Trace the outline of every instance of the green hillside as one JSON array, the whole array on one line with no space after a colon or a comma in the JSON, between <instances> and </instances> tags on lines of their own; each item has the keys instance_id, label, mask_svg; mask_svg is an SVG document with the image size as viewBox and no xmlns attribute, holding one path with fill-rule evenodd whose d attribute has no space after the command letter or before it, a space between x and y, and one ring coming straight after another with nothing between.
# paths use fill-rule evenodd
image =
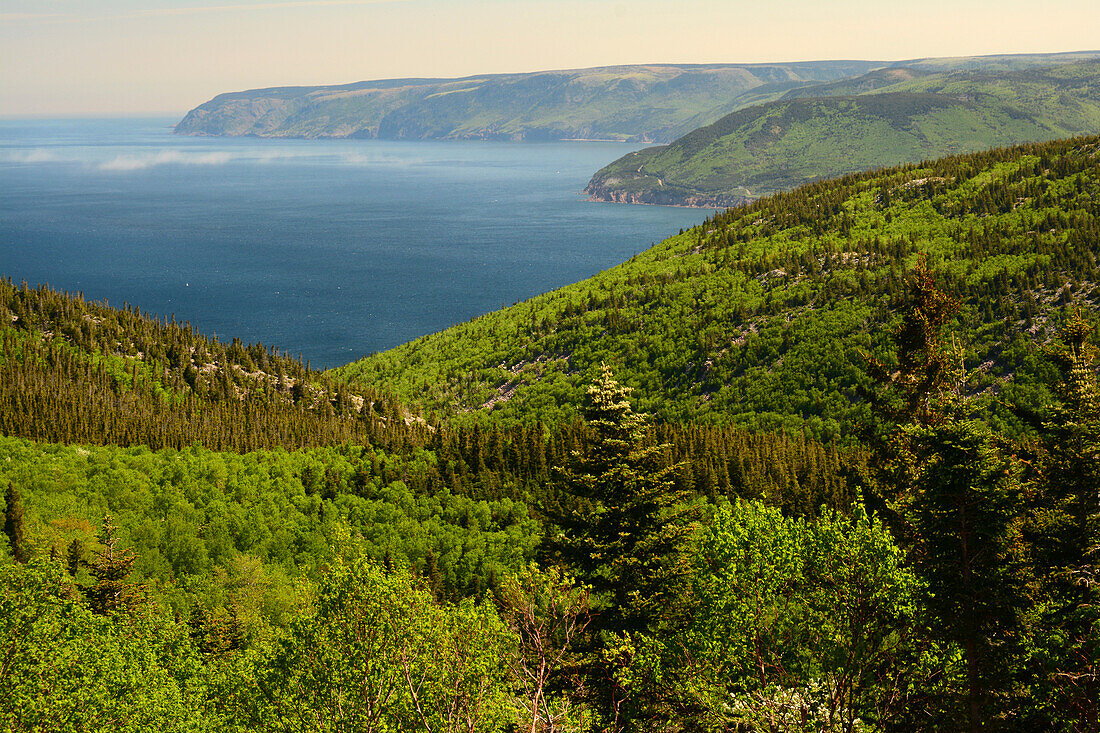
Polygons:
<instances>
[{"instance_id":1,"label":"green hillside","mask_svg":"<svg viewBox=\"0 0 1100 733\"><path fill-rule=\"evenodd\" d=\"M1100 140L1084 138L947 158L812 184L726 212L594 277L338 369L334 374L352 384L386 385L403 398L434 412L488 414L504 423L563 419L575 413L584 386L605 361L635 390L641 407L668 420L700 419L760 428L785 428L827 437L844 434L869 411L860 391L870 383L861 352L877 353L888 337L894 299L919 252L928 253L943 284L964 299L960 325L970 366L981 366L984 381L1010 401L1036 405L1049 401L1039 344L1049 337L1067 302L1092 303L1100 243Z\"/></svg>"},{"instance_id":2,"label":"green hillside","mask_svg":"<svg viewBox=\"0 0 1100 733\"><path fill-rule=\"evenodd\" d=\"M923 59L911 62L827 61L762 64L656 64L479 76L456 79L390 79L329 86L265 88L222 94L191 110L176 128L176 133L194 135L253 135L258 137L536 140L587 139L668 142L740 108L771 101L795 89L857 77L879 67L907 65L940 72L951 69L1013 70L1097 57L1094 52Z\"/></svg>"},{"instance_id":3,"label":"green hillside","mask_svg":"<svg viewBox=\"0 0 1100 733\"><path fill-rule=\"evenodd\" d=\"M811 63L617 66L575 70L480 76L457 79L409 79L370 81L338 86L261 89L222 94L192 110L176 127L176 133L197 135L253 135L265 137L333 137L411 139L491 139L520 140L593 139L668 141L745 104L774 98L799 85L856 76L882 64L868 61L828 61Z\"/></svg>"},{"instance_id":4,"label":"green hillside","mask_svg":"<svg viewBox=\"0 0 1100 733\"><path fill-rule=\"evenodd\" d=\"M442 604L485 599L499 590L500 579L533 561L544 530L545 514L563 501L551 475L592 439L580 422L501 429L426 423L375 390L351 389L266 346L216 342L181 324L51 290L0 279L0 560L0 637L7 645L27 633L12 593L23 603L45 603L34 615L50 613L49 592L21 584L20 562L62 562L68 601L88 595L93 611L104 612L92 592L97 564L113 540L125 550L133 596L121 606L166 619L214 675L222 654L261 647L286 632L319 581L350 551L391 572L415 574L417 587ZM843 508L853 500L847 477L866 463L866 451L823 444L802 436L754 434L734 428L684 424L655 426L644 438L664 466L674 466L677 486L714 501L723 496L763 497L792 515L814 515L821 504ZM0 670L5 689L23 691L0 702L0 720L25 717L33 700L69 700L69 687L46 689ZM74 632L73 643L83 650L95 633L67 617L34 644L49 647L60 628ZM121 693L84 691L85 697L103 694L94 705L118 704ZM115 526L110 538L104 534L107 514ZM24 656L20 669L34 668L34 659ZM90 677L91 661L78 654Z\"/></svg>"},{"instance_id":5,"label":"green hillside","mask_svg":"<svg viewBox=\"0 0 1100 733\"><path fill-rule=\"evenodd\" d=\"M876 167L930 159L946 155L1100 131L1100 62L1092 61L1008 71L957 71L934 73L924 67L879 69L861 77L790 90L777 101L740 110L669 144L628 154L596 173L586 190L594 200L687 205L720 208L815 180Z\"/></svg>"},{"instance_id":6,"label":"green hillside","mask_svg":"<svg viewBox=\"0 0 1100 733\"><path fill-rule=\"evenodd\" d=\"M47 441L182 448L199 442L213 449L241 451L276 448L297 448L347 442L386 445L405 442L425 432L425 425L376 389L349 389L299 361L262 344L220 343L195 332L189 324L153 318L132 307L119 309L41 287L15 286L10 280L0 279L0 433Z\"/></svg>"}]
</instances>

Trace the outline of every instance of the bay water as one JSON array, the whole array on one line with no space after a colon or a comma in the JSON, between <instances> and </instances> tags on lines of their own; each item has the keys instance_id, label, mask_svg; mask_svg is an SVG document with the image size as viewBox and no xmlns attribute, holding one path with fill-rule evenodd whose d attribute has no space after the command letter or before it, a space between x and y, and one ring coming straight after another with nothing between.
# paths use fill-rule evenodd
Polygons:
<instances>
[{"instance_id":1,"label":"bay water","mask_svg":"<svg viewBox=\"0 0 1100 733\"><path fill-rule=\"evenodd\" d=\"M591 203L579 193L596 169L640 146L599 142L519 143L461 141L290 140L180 137L172 134L173 119L166 119L0 120L0 275L33 285L42 283L116 305L126 302L161 317L170 315L222 340L260 341L309 360L314 368L336 366L572 282L617 264L669 235L703 220L708 211Z\"/></svg>"}]
</instances>

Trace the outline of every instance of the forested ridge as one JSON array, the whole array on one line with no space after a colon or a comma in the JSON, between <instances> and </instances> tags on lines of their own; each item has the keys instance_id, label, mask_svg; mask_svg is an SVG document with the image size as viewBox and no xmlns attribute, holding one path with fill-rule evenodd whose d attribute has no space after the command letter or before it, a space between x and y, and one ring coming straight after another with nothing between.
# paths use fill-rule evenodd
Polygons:
<instances>
[{"instance_id":1,"label":"forested ridge","mask_svg":"<svg viewBox=\"0 0 1100 733\"><path fill-rule=\"evenodd\" d=\"M628 154L596 172L585 191L597 200L720 208L814 181L856 171L1008 145L1096 133L1100 121L1100 99L1096 92L1100 63L1090 60L1061 65L1008 70L946 70L920 65L879 69L862 76L824 84L806 85L786 92L780 99L735 111L668 144Z\"/></svg>"},{"instance_id":2,"label":"forested ridge","mask_svg":"<svg viewBox=\"0 0 1100 733\"><path fill-rule=\"evenodd\" d=\"M221 94L190 111L174 130L181 135L252 135L267 137L421 139L473 139L541 141L579 139L668 141L754 99L772 99L801 84L841 79L866 72L880 63L869 61L824 61L764 64L648 64L510 74L486 74L456 79L387 79L332 86L257 89Z\"/></svg>"},{"instance_id":3,"label":"forested ridge","mask_svg":"<svg viewBox=\"0 0 1100 733\"><path fill-rule=\"evenodd\" d=\"M586 391L582 442L553 474L540 523L513 500L475 501L440 488L420 493L385 475L414 475L433 459L427 452L400 460L353 447L243 454L49 445L2 439L7 559L0 566L0 631L9 650L0 715L14 730L387 730L709 730L722 731L987 730L1096 730L1100 619L1095 578L1100 527L1100 402L1091 327L1074 317L1050 352L1058 366L1057 401L1036 417L1036 439L1013 441L976 417L990 395L973 393L949 324L955 305L920 264L910 282L906 316L891 335L898 368L887 368L874 393L875 421L866 427L872 459L850 467L847 493L802 516L767 494L706 497L691 489L608 368ZM106 510L98 523L80 517Z\"/></svg>"},{"instance_id":4,"label":"forested ridge","mask_svg":"<svg viewBox=\"0 0 1100 733\"><path fill-rule=\"evenodd\" d=\"M236 451L278 447L290 448L348 442L386 442L416 431L416 424L402 407L372 388L352 390L263 344L222 343L197 334L189 325L152 318L133 308L116 309L53 290L0 280L0 428L6 434L59 442L135 444L178 448L195 443Z\"/></svg>"},{"instance_id":5,"label":"forested ridge","mask_svg":"<svg viewBox=\"0 0 1100 733\"><path fill-rule=\"evenodd\" d=\"M1037 347L1051 338L1073 302L1089 310L1094 301L1100 224L1100 140L1088 137L1002 149L858 174L806 186L721 213L597 276L334 370L350 383L383 384L424 409L511 424L539 418L550 423L574 415L585 385L605 362L613 366L619 379L636 389L639 406L664 421L702 420L760 429L783 429L828 438L850 435L871 409L863 394L872 382L861 353L883 355L907 274L921 252L927 255L942 287L959 297L958 327L970 363L982 365L981 389L994 389L1010 404L1048 404L1050 364ZM1024 430L1011 412L994 405L998 418Z\"/></svg>"},{"instance_id":6,"label":"forested ridge","mask_svg":"<svg viewBox=\"0 0 1100 733\"><path fill-rule=\"evenodd\" d=\"M346 444L369 447L397 457L428 451L437 458L430 472L399 476L424 492L442 487L481 498L532 499L547 482L551 469L584 443L583 429L577 421L486 426L420 419L378 389L350 387L263 345L224 344L195 333L190 326L144 315L133 309L116 309L44 287L32 288L0 280L0 333L4 350L0 351L0 428L4 434L45 442L183 449L197 444L216 451L288 450ZM817 506L817 498L835 492L841 467L861 460L858 451L827 445L800 435L757 434L727 426L685 423L656 425L650 440L669 445L669 461L684 462L681 482L711 496L733 492L779 493L789 487L788 506Z\"/></svg>"},{"instance_id":7,"label":"forested ridge","mask_svg":"<svg viewBox=\"0 0 1100 733\"><path fill-rule=\"evenodd\" d=\"M361 587L366 573L385 588L397 583L437 644L457 613L462 623L492 626L484 641L499 645L496 665L512 653L513 640L492 601L511 593L517 605L531 589L513 579L527 576L566 589L573 581L528 568L538 555L546 517L568 511L574 501L554 480L559 468L590 448L591 433L582 421L508 428L417 421L377 392L349 389L266 347L211 341L178 324L50 290L5 284L3 332L4 433L32 438L0 437L0 486L5 486L6 559L30 564L5 567L4 637L21 661L5 670L4 721L12 729L83 730L169 725L172 729L282 727L271 707L290 700L234 702L266 667L243 668L302 635L315 595L336 581ZM708 504L739 495L755 497L795 515L814 515L819 505L845 506L852 498L849 480L866 465L866 452L782 434L755 434L727 426L651 425L640 438L682 492ZM515 719L514 677L499 669L492 722ZM413 727L412 711L395 703L381 717ZM80 668L84 681L71 685L55 677ZM423 658L420 674L446 674ZM375 611L394 613L392 598ZM443 705L446 691L435 690L433 701Z\"/></svg>"},{"instance_id":8,"label":"forested ridge","mask_svg":"<svg viewBox=\"0 0 1100 733\"><path fill-rule=\"evenodd\" d=\"M4 539L0 541L0 724L12 730L451 731L1100 731L1100 402L1093 316L1100 138L1083 138L953 158L824 182L720 214L601 276L327 375L265 347L208 340L182 325L50 290L4 283L0 305L0 470ZM489 415L458 411L451 391L488 379ZM419 392L434 399L422 417L399 401Z\"/></svg>"}]
</instances>

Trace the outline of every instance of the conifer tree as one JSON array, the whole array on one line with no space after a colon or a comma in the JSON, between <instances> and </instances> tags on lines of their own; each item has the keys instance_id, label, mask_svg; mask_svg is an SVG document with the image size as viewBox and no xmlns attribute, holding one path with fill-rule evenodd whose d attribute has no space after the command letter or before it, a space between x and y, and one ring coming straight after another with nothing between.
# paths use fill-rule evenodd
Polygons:
<instances>
[{"instance_id":1,"label":"conifer tree","mask_svg":"<svg viewBox=\"0 0 1100 733\"><path fill-rule=\"evenodd\" d=\"M936 422L943 417L945 403L957 389L961 376L957 355L948 345L944 330L958 312L960 302L937 287L935 277L925 256L920 256L907 284L904 320L893 333L897 362L893 367L867 355L871 375L875 380L876 389L869 396L880 419L894 424L912 422L923 424Z\"/></svg>"},{"instance_id":2,"label":"conifer tree","mask_svg":"<svg viewBox=\"0 0 1100 733\"><path fill-rule=\"evenodd\" d=\"M566 508L552 517L558 528L546 543L582 582L593 587L598 629L612 633L627 633L645 630L653 618L667 610L683 568L678 552L693 528L694 511L684 503L689 493L675 489L676 467L663 458L664 445L646 445L648 416L634 412L628 398L630 389L613 380L611 369L605 365L595 383L588 387L584 416L590 435L584 454L575 451L571 465L562 470L562 487L569 498Z\"/></svg>"},{"instance_id":3,"label":"conifer tree","mask_svg":"<svg viewBox=\"0 0 1100 733\"><path fill-rule=\"evenodd\" d=\"M133 550L120 548L117 531L110 514L106 514L100 532L99 539L103 546L89 566L89 571L96 580L96 584L85 591L90 606L94 612L104 615L134 607L140 601L141 587L128 581L136 558Z\"/></svg>"},{"instance_id":4,"label":"conifer tree","mask_svg":"<svg viewBox=\"0 0 1100 733\"><path fill-rule=\"evenodd\" d=\"M939 289L926 259L921 257L907 284L902 322L893 334L898 362L892 367L870 359L876 390L871 396L878 422L872 434L877 475L863 488L867 506L887 520L917 573L928 587L923 604L932 638L939 643L957 644L963 655L965 685L960 698L964 712L944 698L942 714L955 721L965 718L973 731L998 714L996 702L1008 703L1010 664L1020 634L1026 577L1019 520L1024 507L1023 466L1010 444L973 416L982 410L976 398L966 393L968 378L957 343L948 339L947 326L955 317L960 303Z\"/></svg>"},{"instance_id":5,"label":"conifer tree","mask_svg":"<svg viewBox=\"0 0 1100 733\"><path fill-rule=\"evenodd\" d=\"M14 483L10 482L5 497L4 532L8 539L13 558L17 563L25 563L28 558L28 553L24 538L24 514L21 496Z\"/></svg>"},{"instance_id":6,"label":"conifer tree","mask_svg":"<svg viewBox=\"0 0 1100 733\"><path fill-rule=\"evenodd\" d=\"M633 636L653 629L658 619L676 619L684 595L681 590L688 572L681 551L694 528L695 508L687 502L689 492L676 488L677 466L664 458L666 446L648 440L648 416L634 412L628 398L630 389L617 384L606 364L595 382L588 387L584 415L587 434L582 450L573 450L569 466L560 469L561 501L545 510L556 526L548 531L544 550L591 590L592 621L585 639L576 643L584 658L577 668L588 704L603 717L598 726L604 730L623 730L641 725L654 701L646 692L633 689L623 674L630 666Z\"/></svg>"},{"instance_id":7,"label":"conifer tree","mask_svg":"<svg viewBox=\"0 0 1100 733\"><path fill-rule=\"evenodd\" d=\"M424 562L423 579L432 592L433 597L439 599L443 590L443 577L438 565L438 561L434 552L429 549Z\"/></svg>"},{"instance_id":8,"label":"conifer tree","mask_svg":"<svg viewBox=\"0 0 1100 733\"><path fill-rule=\"evenodd\" d=\"M1053 657L1059 660L1057 670L1047 670L1062 701L1078 720L1078 731L1100 731L1100 548L1100 391L1096 382L1095 349L1091 342L1092 327L1078 313L1061 331L1063 346L1050 352L1064 376L1057 389L1062 402L1043 425L1045 451L1042 470L1042 490L1034 517L1037 572L1052 603L1043 625L1053 632L1050 637L1060 643Z\"/></svg>"},{"instance_id":9,"label":"conifer tree","mask_svg":"<svg viewBox=\"0 0 1100 733\"><path fill-rule=\"evenodd\" d=\"M912 499L906 515L917 537L911 551L916 571L927 583L926 608L935 634L962 647L966 666L966 714L973 732L994 716L992 693L1007 684L1005 663L1012 651L1011 643L1019 631L1019 614L1023 601L1016 557L1020 544L1018 518L1022 510L1021 464L983 422L950 416L937 426L904 425L900 436L914 482Z\"/></svg>"},{"instance_id":10,"label":"conifer tree","mask_svg":"<svg viewBox=\"0 0 1100 733\"><path fill-rule=\"evenodd\" d=\"M66 556L67 568L71 576L75 578L81 566L85 564L84 556L85 552L83 544L79 539L74 539L70 544L67 550Z\"/></svg>"}]
</instances>

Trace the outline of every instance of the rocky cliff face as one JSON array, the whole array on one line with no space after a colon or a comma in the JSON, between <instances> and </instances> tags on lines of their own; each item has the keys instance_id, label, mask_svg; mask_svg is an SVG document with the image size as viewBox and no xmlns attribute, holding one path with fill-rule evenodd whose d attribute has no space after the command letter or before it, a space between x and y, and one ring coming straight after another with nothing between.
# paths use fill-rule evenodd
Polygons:
<instances>
[{"instance_id":1,"label":"rocky cliff face","mask_svg":"<svg viewBox=\"0 0 1100 733\"><path fill-rule=\"evenodd\" d=\"M176 134L199 135L226 135L230 136L257 135L261 136L270 135L279 129L302 105L296 100L281 99L276 97L234 97L222 95L190 111L175 129Z\"/></svg>"},{"instance_id":2,"label":"rocky cliff face","mask_svg":"<svg viewBox=\"0 0 1100 733\"><path fill-rule=\"evenodd\" d=\"M675 206L716 210L721 210L741 205L754 199L747 196L693 191L674 186L660 186L656 188L635 188L625 184L620 178L613 176L602 176L598 173L591 180L584 190L590 201L600 202Z\"/></svg>"},{"instance_id":3,"label":"rocky cliff face","mask_svg":"<svg viewBox=\"0 0 1100 733\"><path fill-rule=\"evenodd\" d=\"M714 195L666 190L627 191L590 183L584 190L589 201L598 202L653 205L676 206L715 210L722 210L741 205L754 199L742 196Z\"/></svg>"}]
</instances>

